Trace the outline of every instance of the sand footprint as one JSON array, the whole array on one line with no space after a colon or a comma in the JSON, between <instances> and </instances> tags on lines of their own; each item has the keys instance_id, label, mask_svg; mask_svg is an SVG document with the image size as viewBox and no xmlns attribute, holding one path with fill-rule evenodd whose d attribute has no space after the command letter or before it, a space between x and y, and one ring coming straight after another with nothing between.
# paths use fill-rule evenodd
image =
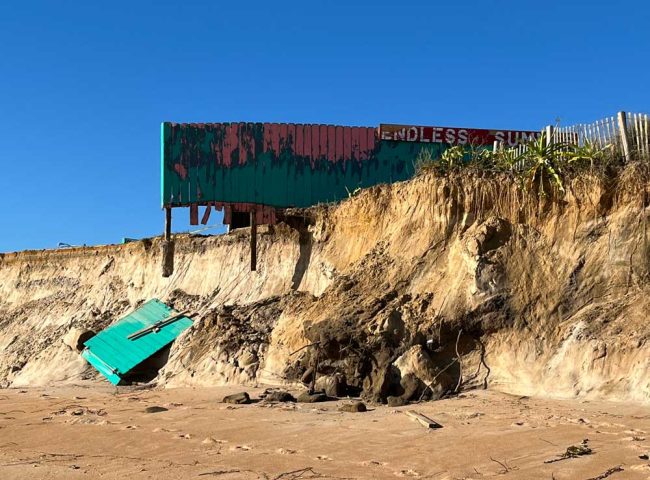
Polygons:
<instances>
[{"instance_id":1,"label":"sand footprint","mask_svg":"<svg viewBox=\"0 0 650 480\"><path fill-rule=\"evenodd\" d=\"M206 437L202 442L202 443L207 445L214 444L223 444L228 442L224 440L215 439L214 437L213 437Z\"/></svg>"},{"instance_id":2,"label":"sand footprint","mask_svg":"<svg viewBox=\"0 0 650 480\"><path fill-rule=\"evenodd\" d=\"M404 469L394 473L399 476L410 477L419 477L420 473L412 469Z\"/></svg>"},{"instance_id":3,"label":"sand footprint","mask_svg":"<svg viewBox=\"0 0 650 480\"><path fill-rule=\"evenodd\" d=\"M235 445L230 448L231 451L248 451L252 450L252 447L245 445Z\"/></svg>"},{"instance_id":4,"label":"sand footprint","mask_svg":"<svg viewBox=\"0 0 650 480\"><path fill-rule=\"evenodd\" d=\"M298 452L296 450L281 448L280 448L275 451L277 452L275 453L288 455L289 454L294 454Z\"/></svg>"},{"instance_id":5,"label":"sand footprint","mask_svg":"<svg viewBox=\"0 0 650 480\"><path fill-rule=\"evenodd\" d=\"M387 463L373 460L368 460L370 461L365 461L361 462L361 465L364 466L375 466L373 467L379 466L383 466L387 465Z\"/></svg>"}]
</instances>

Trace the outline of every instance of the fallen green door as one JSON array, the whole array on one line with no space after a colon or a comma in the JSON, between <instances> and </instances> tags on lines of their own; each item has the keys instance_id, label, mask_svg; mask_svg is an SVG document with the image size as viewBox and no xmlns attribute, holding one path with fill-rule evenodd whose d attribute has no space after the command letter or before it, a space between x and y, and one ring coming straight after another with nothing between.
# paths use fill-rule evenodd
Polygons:
<instances>
[{"instance_id":1,"label":"fallen green door","mask_svg":"<svg viewBox=\"0 0 650 480\"><path fill-rule=\"evenodd\" d=\"M131 313L85 342L82 356L113 384L117 385L132 369L171 343L181 333L192 325L192 320L186 316L179 314L158 299L152 299Z\"/></svg>"}]
</instances>

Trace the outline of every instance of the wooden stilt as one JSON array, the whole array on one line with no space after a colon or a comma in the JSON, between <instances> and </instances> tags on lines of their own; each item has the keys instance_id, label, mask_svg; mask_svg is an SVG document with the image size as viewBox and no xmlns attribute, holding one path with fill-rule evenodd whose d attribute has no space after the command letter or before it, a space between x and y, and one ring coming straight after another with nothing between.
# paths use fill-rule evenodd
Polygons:
<instances>
[{"instance_id":1,"label":"wooden stilt","mask_svg":"<svg viewBox=\"0 0 650 480\"><path fill-rule=\"evenodd\" d=\"M250 213L251 236L250 241L251 267L251 271L256 271L257 251L257 225L256 212L254 207Z\"/></svg>"},{"instance_id":2,"label":"wooden stilt","mask_svg":"<svg viewBox=\"0 0 650 480\"><path fill-rule=\"evenodd\" d=\"M172 207L165 207L165 228L162 245L162 277L168 277L172 275L174 267L174 243L171 239Z\"/></svg>"},{"instance_id":3,"label":"wooden stilt","mask_svg":"<svg viewBox=\"0 0 650 480\"><path fill-rule=\"evenodd\" d=\"M164 240L166 241L170 241L171 237L172 212L172 211L171 207L165 207L165 212L166 214L165 219L165 223Z\"/></svg>"}]
</instances>

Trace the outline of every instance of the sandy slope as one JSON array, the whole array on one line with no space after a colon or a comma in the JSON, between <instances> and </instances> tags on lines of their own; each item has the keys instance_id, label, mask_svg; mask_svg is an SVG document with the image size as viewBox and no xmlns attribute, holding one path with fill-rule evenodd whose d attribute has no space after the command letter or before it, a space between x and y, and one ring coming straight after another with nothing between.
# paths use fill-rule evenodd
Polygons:
<instances>
[{"instance_id":1,"label":"sandy slope","mask_svg":"<svg viewBox=\"0 0 650 480\"><path fill-rule=\"evenodd\" d=\"M279 225L260 234L259 271L249 272L247 231L219 237L177 239L175 273L169 278L162 278L160 239L117 246L0 255L0 385L19 387L78 381L94 377L77 355L62 344L61 339L71 327L103 328L150 297L157 297L177 307L196 311L194 327L174 343L169 362L158 378L160 385L175 386L297 382L313 362L314 349L292 356L292 352L314 341L321 345L319 375L341 372L352 387L377 402L392 396L419 397L425 384L435 381L437 395L457 385L460 374L464 390L483 385L506 392L553 397L648 401L650 397L650 331L647 320L650 309L648 218L650 211L642 193L650 187L646 179L633 170L612 185L588 178L572 183L561 202L539 201L506 179L465 176L442 178L426 175L407 182L370 188L340 205L300 211L290 225ZM456 364L439 376L440 371L456 358L456 339L463 369Z\"/></svg>"},{"instance_id":2,"label":"sandy slope","mask_svg":"<svg viewBox=\"0 0 650 480\"><path fill-rule=\"evenodd\" d=\"M646 408L621 403L541 400L482 391L468 393L458 398L399 408L379 406L366 413L338 413L335 401L318 404L258 404L231 406L218 402L233 387L139 391L121 389L117 392L97 385L84 388L75 387L20 390L11 389L0 392L0 479L150 478L154 479L217 478L221 479L378 478L480 479L493 477L515 479L591 479L616 466L624 469L611 474L612 479L649 479L650 464L638 456L650 450L650 416ZM544 464L587 437L592 455ZM426 430L401 412L412 407L443 424L442 430ZM143 414L145 406L167 406L168 412Z\"/></svg>"}]
</instances>

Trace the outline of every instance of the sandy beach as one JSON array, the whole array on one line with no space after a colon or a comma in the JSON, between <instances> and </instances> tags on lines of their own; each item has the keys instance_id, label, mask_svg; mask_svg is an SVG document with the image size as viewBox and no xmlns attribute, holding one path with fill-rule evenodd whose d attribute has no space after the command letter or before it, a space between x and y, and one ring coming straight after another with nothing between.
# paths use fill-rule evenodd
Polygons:
<instances>
[{"instance_id":1,"label":"sandy beach","mask_svg":"<svg viewBox=\"0 0 650 480\"><path fill-rule=\"evenodd\" d=\"M650 414L646 407L617 403L527 398L486 391L469 392L457 398L396 408L369 405L366 413L343 413L337 409L345 400L312 404L259 402L243 406L220 403L223 396L240 390L228 387L220 388L144 390L100 388L94 386L19 390L11 389L0 391L0 477L4 479L149 478L154 479L209 478L230 479L366 478L477 479L502 476L513 479L650 479L650 461L638 458L650 450L646 432L650 429ZM443 425L442 429L427 429L403 413L412 408ZM585 438L592 454L559 460L569 446L581 444ZM165 407L165 412L145 413L146 407ZM248 389L253 399L264 389Z\"/></svg>"}]
</instances>

